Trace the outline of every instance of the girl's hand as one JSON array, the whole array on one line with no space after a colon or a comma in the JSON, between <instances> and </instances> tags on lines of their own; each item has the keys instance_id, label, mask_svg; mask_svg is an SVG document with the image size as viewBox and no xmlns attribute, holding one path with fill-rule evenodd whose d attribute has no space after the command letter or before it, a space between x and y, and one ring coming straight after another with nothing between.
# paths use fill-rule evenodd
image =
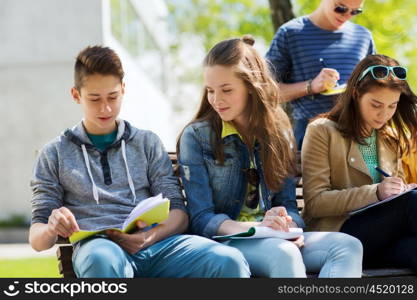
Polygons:
<instances>
[{"instance_id":1,"label":"girl's hand","mask_svg":"<svg viewBox=\"0 0 417 300\"><path fill-rule=\"evenodd\" d=\"M285 207L274 207L272 208L266 212L263 220L260 225L260 226L264 226L269 227L275 230L278 230L288 232L289 225L292 221L292 219L287 213Z\"/></svg>"},{"instance_id":2,"label":"girl's hand","mask_svg":"<svg viewBox=\"0 0 417 300\"><path fill-rule=\"evenodd\" d=\"M415 183L411 183L407 185L407 189L413 189L417 187L417 184Z\"/></svg>"},{"instance_id":3,"label":"girl's hand","mask_svg":"<svg viewBox=\"0 0 417 300\"><path fill-rule=\"evenodd\" d=\"M303 247L304 245L304 237L302 234L300 237L293 241L292 242L299 248Z\"/></svg>"},{"instance_id":4,"label":"girl's hand","mask_svg":"<svg viewBox=\"0 0 417 300\"><path fill-rule=\"evenodd\" d=\"M377 196L380 201L392 196L396 195L406 190L407 189L407 185L405 185L401 178L395 177L385 177L383 181L377 185Z\"/></svg>"}]
</instances>

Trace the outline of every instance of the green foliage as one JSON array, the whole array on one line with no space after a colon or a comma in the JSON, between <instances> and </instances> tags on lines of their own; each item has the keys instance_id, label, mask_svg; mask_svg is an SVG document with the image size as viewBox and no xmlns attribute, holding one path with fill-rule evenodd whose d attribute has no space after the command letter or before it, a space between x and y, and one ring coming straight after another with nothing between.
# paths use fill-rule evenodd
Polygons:
<instances>
[{"instance_id":1,"label":"green foliage","mask_svg":"<svg viewBox=\"0 0 417 300\"><path fill-rule=\"evenodd\" d=\"M48 257L46 258L37 258L15 259L0 259L0 278L56 278L63 277L59 274L58 267L58 260L54 257Z\"/></svg>"},{"instance_id":2,"label":"green foliage","mask_svg":"<svg viewBox=\"0 0 417 300\"><path fill-rule=\"evenodd\" d=\"M192 35L200 37L206 51L217 42L226 38L239 37L249 32L257 39L263 39L267 46L271 41L274 33L270 13L268 0L167 0L173 22L177 35ZM417 42L415 38L417 31L415 14L417 16L417 2L408 0L366 0L364 6L364 13L354 18L353 21L368 28L373 34L376 44L378 53L385 54L397 59L409 68L409 81L412 86L417 87L417 72L413 71L417 68L417 51L413 50L417 47ZM292 0L295 15L299 16L312 12L319 4L321 0ZM176 40L181 44L181 39ZM176 43L173 47L179 47Z\"/></svg>"},{"instance_id":3,"label":"green foliage","mask_svg":"<svg viewBox=\"0 0 417 300\"><path fill-rule=\"evenodd\" d=\"M6 219L0 220L0 228L4 228L21 227L29 227L29 224L26 217L23 215L13 214Z\"/></svg>"},{"instance_id":4,"label":"green foliage","mask_svg":"<svg viewBox=\"0 0 417 300\"><path fill-rule=\"evenodd\" d=\"M182 34L187 33L197 35L201 37L206 51L216 43L224 39L235 37L240 37L244 34L251 34L256 37L261 38L268 44L271 40L273 36L273 30L269 7L267 0L185 0L181 1L167 0L168 5L170 12L173 17L177 32Z\"/></svg>"}]
</instances>

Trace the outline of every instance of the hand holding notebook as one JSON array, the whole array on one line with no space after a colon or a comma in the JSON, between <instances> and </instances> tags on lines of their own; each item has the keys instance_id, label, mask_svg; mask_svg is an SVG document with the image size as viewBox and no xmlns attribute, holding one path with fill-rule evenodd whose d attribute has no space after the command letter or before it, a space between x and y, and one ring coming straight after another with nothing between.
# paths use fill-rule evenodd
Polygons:
<instances>
[{"instance_id":1,"label":"hand holding notebook","mask_svg":"<svg viewBox=\"0 0 417 300\"><path fill-rule=\"evenodd\" d=\"M169 206L170 204L169 199L162 197L162 194L145 199L140 201L137 205L131 212L125 220L123 225L121 229L117 228L105 228L100 230L94 231L86 231L82 230L74 233L68 238L72 244L81 240L97 234L105 234L105 230L116 230L125 233L131 233L136 229L137 225L137 221L142 221L151 226L156 223L159 223L167 219L169 214Z\"/></svg>"},{"instance_id":2,"label":"hand holding notebook","mask_svg":"<svg viewBox=\"0 0 417 300\"><path fill-rule=\"evenodd\" d=\"M347 214L351 215L354 215L358 213L362 212L372 207L380 205L386 203L395 199L413 190L417 190L417 184L408 184L410 185L406 185L406 189L399 193L389 197L382 200L363 207L352 211ZM375 169L385 177L391 177L388 173L384 171L380 168L376 166L375 165Z\"/></svg>"},{"instance_id":3,"label":"hand holding notebook","mask_svg":"<svg viewBox=\"0 0 417 300\"><path fill-rule=\"evenodd\" d=\"M385 199L371 204L366 206L352 211L347 214L352 215L353 215L361 212L372 207L380 205L393 200L413 190L416 190L417 192L417 185L415 184L410 184L406 190L400 193L393 196L389 197Z\"/></svg>"}]
</instances>

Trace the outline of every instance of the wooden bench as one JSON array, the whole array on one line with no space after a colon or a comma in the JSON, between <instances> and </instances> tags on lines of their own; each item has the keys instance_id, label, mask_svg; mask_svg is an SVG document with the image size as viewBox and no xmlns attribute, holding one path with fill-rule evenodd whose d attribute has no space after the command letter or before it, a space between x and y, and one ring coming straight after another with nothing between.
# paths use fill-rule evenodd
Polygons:
<instances>
[{"instance_id":1,"label":"wooden bench","mask_svg":"<svg viewBox=\"0 0 417 300\"><path fill-rule=\"evenodd\" d=\"M60 238L59 238L57 242L57 244L61 244L60 245L57 249L56 253L58 261L58 269L63 278L76 278L76 275L73 268L72 262L73 246L69 243L68 239Z\"/></svg>"},{"instance_id":2,"label":"wooden bench","mask_svg":"<svg viewBox=\"0 0 417 300\"><path fill-rule=\"evenodd\" d=\"M65 278L76 278L73 268L72 259L73 248L67 239L60 237L56 243L61 245L58 248L56 253L58 261L58 265L59 273ZM362 277L371 278L404 278L411 277L416 278L417 274L410 269L400 268L379 268L375 269L364 269ZM297 184L296 189L296 200L299 211L301 212L304 207L300 161L301 163L299 152L297 155L297 175L296 180ZM175 152L168 152L172 163L175 175L179 177L179 171L177 161L177 157ZM316 277L313 273L310 277Z\"/></svg>"}]
</instances>

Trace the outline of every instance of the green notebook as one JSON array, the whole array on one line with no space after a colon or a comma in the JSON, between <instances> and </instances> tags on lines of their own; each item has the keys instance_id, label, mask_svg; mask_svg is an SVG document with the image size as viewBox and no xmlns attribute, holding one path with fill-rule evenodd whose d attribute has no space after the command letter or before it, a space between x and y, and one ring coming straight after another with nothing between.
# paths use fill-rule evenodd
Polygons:
<instances>
[{"instance_id":1,"label":"green notebook","mask_svg":"<svg viewBox=\"0 0 417 300\"><path fill-rule=\"evenodd\" d=\"M254 227L250 227L247 231L229 235L213 236L212 238L220 241L224 240L235 239L249 239L264 238L268 238L272 237L290 240L295 239L299 237L303 234L303 228L289 228L289 231L287 232L275 230L269 227L261 226L256 226Z\"/></svg>"},{"instance_id":2,"label":"green notebook","mask_svg":"<svg viewBox=\"0 0 417 300\"><path fill-rule=\"evenodd\" d=\"M96 231L79 231L72 234L69 238L71 243L75 243L81 240L92 236L98 234L105 234L105 230L116 230L125 233L129 233L133 232L136 228L136 222L139 220L144 221L147 225L152 225L156 223L159 223L167 219L169 214L169 207L170 203L168 198L162 198L162 194L156 195L158 196L148 198L139 202L126 219L123 224L122 229L114 228L107 228Z\"/></svg>"}]
</instances>

